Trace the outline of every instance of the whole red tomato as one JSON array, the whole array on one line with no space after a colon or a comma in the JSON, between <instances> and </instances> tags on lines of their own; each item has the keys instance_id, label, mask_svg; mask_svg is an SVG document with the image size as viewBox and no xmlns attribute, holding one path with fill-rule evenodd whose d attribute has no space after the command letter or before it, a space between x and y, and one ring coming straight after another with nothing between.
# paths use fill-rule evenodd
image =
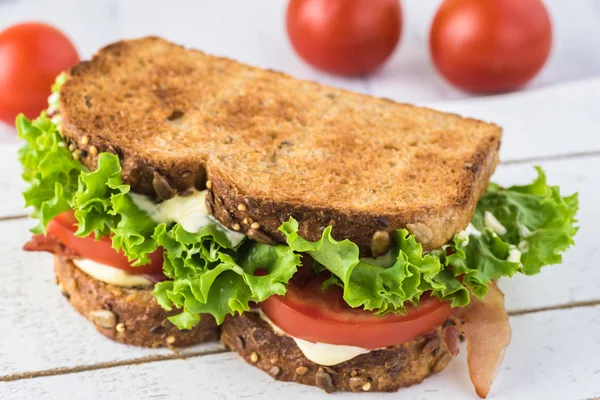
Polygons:
<instances>
[{"instance_id":1,"label":"whole red tomato","mask_svg":"<svg viewBox=\"0 0 600 400\"><path fill-rule=\"evenodd\" d=\"M450 83L466 91L486 93L511 91L520 88L532 79L541 69L548 59L552 45L552 25L547 11L541 0L444 0L434 19L430 36L430 50L435 65L439 71Z\"/></svg>"},{"instance_id":2,"label":"whole red tomato","mask_svg":"<svg viewBox=\"0 0 600 400\"><path fill-rule=\"evenodd\" d=\"M19 113L23 113L30 118L36 117L41 111L47 107L47 99L50 94L52 84L59 73L66 70L79 61L78 53L68 38L58 30L48 25L40 23L25 23L15 25L5 30L0 33L0 120L12 124Z\"/></svg>"},{"instance_id":3,"label":"whole red tomato","mask_svg":"<svg viewBox=\"0 0 600 400\"><path fill-rule=\"evenodd\" d=\"M290 0L287 10L286 21L288 35L295 50L305 61L317 68L330 73L345 75L359 75L371 72L380 66L392 53L400 38L402 26L402 14L399 0Z\"/></svg>"}]
</instances>

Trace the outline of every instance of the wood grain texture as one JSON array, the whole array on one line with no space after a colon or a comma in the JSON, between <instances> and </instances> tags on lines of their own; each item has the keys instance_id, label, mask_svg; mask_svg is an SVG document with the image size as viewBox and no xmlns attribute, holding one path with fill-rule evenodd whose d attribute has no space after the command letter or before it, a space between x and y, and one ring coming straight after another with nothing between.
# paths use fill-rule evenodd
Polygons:
<instances>
[{"instance_id":1,"label":"wood grain texture","mask_svg":"<svg viewBox=\"0 0 600 400\"><path fill-rule=\"evenodd\" d=\"M563 154L596 151L600 150L600 136L596 132L600 122L600 77L583 81L565 84L533 91L461 101L441 103L426 103L426 105L446 111L453 112L496 123L504 128L503 142L500 154L501 161L506 161Z\"/></svg>"},{"instance_id":2,"label":"wood grain texture","mask_svg":"<svg viewBox=\"0 0 600 400\"><path fill-rule=\"evenodd\" d=\"M171 399L201 395L203 399L229 399L252 398L257 399L298 398L327 399L333 398L316 388L275 381L267 374L246 364L232 352L183 360L174 360L127 367L119 367L73 374L10 382L0 385L7 398L16 399L46 398L79 399L83 393L93 393L94 398L115 400L136 398ZM495 400L530 399L536 398L570 400L586 399L600 395L598 383L599 368L596 357L600 352L600 306L596 308L553 311L511 318L513 337L498 375L490 393L490 398ZM446 370L418 385L407 388L396 394L361 394L360 399L368 400L384 398L410 400L477 399L468 378L464 345L461 353ZM336 398L349 398L353 395L335 395Z\"/></svg>"}]
</instances>

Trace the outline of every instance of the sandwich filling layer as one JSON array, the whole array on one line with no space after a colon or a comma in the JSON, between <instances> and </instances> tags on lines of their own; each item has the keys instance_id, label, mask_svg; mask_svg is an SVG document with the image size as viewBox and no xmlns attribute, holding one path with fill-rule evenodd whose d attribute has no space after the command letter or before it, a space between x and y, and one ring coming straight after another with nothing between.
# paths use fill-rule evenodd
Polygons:
<instances>
[{"instance_id":1,"label":"sandwich filling layer","mask_svg":"<svg viewBox=\"0 0 600 400\"><path fill-rule=\"evenodd\" d=\"M201 315L211 314L219 325L229 316L251 311L257 303L262 317L276 331L288 334L307 357L319 365L335 365L376 349L407 343L439 329L453 312L469 320L469 309L479 310L478 317L469 321L468 336L481 343L493 335L480 318L495 310L501 334L489 358L481 357L489 373L497 365L510 336L502 298L494 283L499 278L520 273L531 275L539 273L543 266L562 262L561 253L571 245L576 231L577 194L562 197L558 187L548 185L543 171L537 167L538 176L531 184L505 188L492 183L479 200L470 223L442 247L425 252L417 237L404 228L371 232L373 258L363 257L357 244L348 239L334 240L335 221L318 231L317 240L308 240L300 234L310 221L290 216L278 227L283 243L265 244L249 232L259 233L260 222L246 219L248 237L236 231L242 222L224 226L212 215L217 197L209 180L197 186L208 189L189 191L161 202L133 192L131 186L124 182L121 157L111 152L99 152L93 144L80 151L78 145L96 140L87 136L70 140L61 135L60 88L67 75L61 75L54 86L48 113L32 121L22 115L17 118L18 135L27 142L19 153L24 179L29 185L23 196L39 222L32 230L36 235L56 240L60 251L69 250L78 268L97 279L121 286L154 285L152 293L161 307L177 313L168 318L179 329L193 329L200 321ZM88 152L97 154L95 168L91 170L79 160ZM486 307L484 298L497 298L493 308ZM238 210L246 210L246 205L238 204ZM487 377L481 387L489 387ZM225 209L222 215L232 217Z\"/></svg>"},{"instance_id":2,"label":"sandwich filling layer","mask_svg":"<svg viewBox=\"0 0 600 400\"><path fill-rule=\"evenodd\" d=\"M281 336L288 336L293 339L306 358L320 365L329 366L336 365L360 355L370 352L371 350L356 346L344 345L338 345L326 343L312 342L295 337L285 332L270 320L260 308L257 312L261 319L268 323L275 333Z\"/></svg>"},{"instance_id":3,"label":"sandwich filling layer","mask_svg":"<svg viewBox=\"0 0 600 400\"><path fill-rule=\"evenodd\" d=\"M210 215L206 200L215 197L210 187L161 202L133 193L131 187L123 181L121 161L118 155L107 152L98 154L96 168L91 171L79 161L83 154L71 140L61 136L61 118L55 111L61 96L52 96L52 119L44 114L32 122L21 115L17 121L18 135L27 142L20 152L24 178L30 185L23 195L40 223L32 231L45 235L49 224L69 212L74 221L74 229L68 242L91 237L115 250L118 267L129 273L153 265L164 278L154 286L153 292L159 304L167 310L177 309L181 312L169 319L181 329L190 329L200 322L200 314L209 313L220 323L228 316L250 311L252 304L287 295L291 280L302 266L313 277L323 278L322 289L336 287L343 306L365 312L359 318L403 317L420 308L425 300L455 308L468 306L472 296L483 298L494 280L519 273L530 275L538 273L542 266L561 262L561 252L573 244L578 203L576 194L563 197L557 187L548 185L543 171L538 168L538 178L529 185L504 188L492 183L480 199L470 224L443 247L426 252L415 236L406 229L374 232L390 245L375 259L362 257L358 246L350 240L336 240L332 235L335 226L324 227L319 240L310 241L300 235L302 221L290 217L278 228L286 243L270 245L254 241L239 233L226 228ZM53 90L58 94L66 76L60 76ZM358 336L355 341L337 344L360 347ZM311 258L311 266L306 268L304 260ZM87 136L78 140L88 143L91 139ZM81 257L99 261L82 253ZM307 340L292 332L287 332L300 339Z\"/></svg>"}]
</instances>

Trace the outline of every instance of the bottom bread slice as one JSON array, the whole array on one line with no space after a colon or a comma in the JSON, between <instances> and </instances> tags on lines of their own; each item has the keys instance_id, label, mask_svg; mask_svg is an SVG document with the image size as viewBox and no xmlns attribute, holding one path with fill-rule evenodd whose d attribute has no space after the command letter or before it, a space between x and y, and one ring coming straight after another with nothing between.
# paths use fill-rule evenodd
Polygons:
<instances>
[{"instance_id":1,"label":"bottom bread slice","mask_svg":"<svg viewBox=\"0 0 600 400\"><path fill-rule=\"evenodd\" d=\"M200 323L191 330L180 330L168 321L167 317L178 311L168 312L161 308L152 294L152 290L145 288L127 288L104 283L88 275L79 269L70 261L60 256L55 256L55 270L57 281L64 295L78 312L93 323L99 332L109 338L122 343L145 347L182 347L218 339L218 328L214 319L211 315L202 315Z\"/></svg>"},{"instance_id":2,"label":"bottom bread slice","mask_svg":"<svg viewBox=\"0 0 600 400\"><path fill-rule=\"evenodd\" d=\"M400 388L422 382L428 376L444 369L453 357L450 348L457 352L459 338L458 331L453 323L446 323L431 334L424 335L410 342L372 351L336 365L327 367L316 364L305 357L291 337L277 334L257 313L247 312L240 316L226 319L222 327L221 341L228 348L235 351L247 362L267 372L276 380L291 381L319 387L327 392L342 391L396 391ZM455 330L451 334L448 330Z\"/></svg>"}]
</instances>

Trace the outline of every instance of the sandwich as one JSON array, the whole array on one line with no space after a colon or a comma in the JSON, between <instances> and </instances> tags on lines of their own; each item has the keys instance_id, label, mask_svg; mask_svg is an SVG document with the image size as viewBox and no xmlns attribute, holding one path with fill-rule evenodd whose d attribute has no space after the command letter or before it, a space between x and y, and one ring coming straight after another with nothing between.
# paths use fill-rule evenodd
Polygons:
<instances>
[{"instance_id":1,"label":"sandwich","mask_svg":"<svg viewBox=\"0 0 600 400\"><path fill-rule=\"evenodd\" d=\"M247 361L277 379L316 386L326 391L393 391L412 385L445 368L458 352L460 339L466 338L470 376L479 396L486 397L511 334L498 279L520 273L533 276L545 265L561 263L561 253L573 244L576 231L577 195L563 196L558 187L549 185L541 168L533 183L505 188L489 181L498 163L502 132L498 125L337 89L181 47L154 36L111 44L56 79L48 110L33 122L21 115L17 120L19 135L26 143L20 152L24 178L29 185L23 196L38 222L25 249L53 252L58 285L77 311L93 322L100 332L117 341L144 346L183 346L217 338Z\"/></svg>"}]
</instances>

